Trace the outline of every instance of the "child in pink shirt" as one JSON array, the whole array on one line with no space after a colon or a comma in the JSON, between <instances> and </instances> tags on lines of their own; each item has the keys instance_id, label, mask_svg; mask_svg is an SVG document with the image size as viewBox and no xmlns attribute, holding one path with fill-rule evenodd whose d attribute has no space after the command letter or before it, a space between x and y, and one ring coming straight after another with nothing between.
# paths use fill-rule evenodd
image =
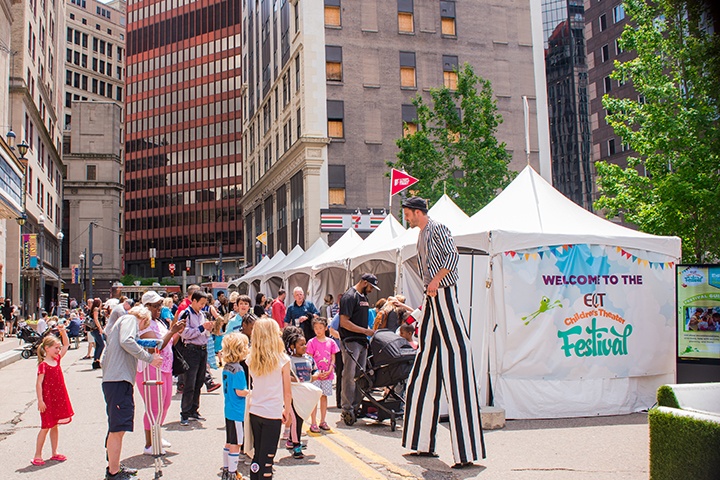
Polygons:
<instances>
[{"instance_id":1,"label":"child in pink shirt","mask_svg":"<svg viewBox=\"0 0 720 480\"><path fill-rule=\"evenodd\" d=\"M310 431L314 433L319 433L321 429L329 432L330 428L326 422L326 418L328 397L333 395L332 384L334 378L335 360L335 354L340 351L335 341L326 336L328 325L326 318L320 317L313 320L313 327L316 337L312 338L307 344L307 354L313 357L318 369L319 377L312 383L322 390L322 395L320 401L321 422L318 427L316 421L317 407L313 410L311 418L312 421Z\"/></svg>"}]
</instances>

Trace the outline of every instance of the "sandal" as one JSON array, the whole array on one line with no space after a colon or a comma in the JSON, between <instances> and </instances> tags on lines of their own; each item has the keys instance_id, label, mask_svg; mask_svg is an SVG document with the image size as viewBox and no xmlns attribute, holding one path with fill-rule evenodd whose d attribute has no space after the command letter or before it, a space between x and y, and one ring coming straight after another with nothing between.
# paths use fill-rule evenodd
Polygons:
<instances>
[{"instance_id":1,"label":"sandal","mask_svg":"<svg viewBox=\"0 0 720 480\"><path fill-rule=\"evenodd\" d=\"M310 427L310 432L315 433L320 433L320 430L316 424L312 424Z\"/></svg>"},{"instance_id":2,"label":"sandal","mask_svg":"<svg viewBox=\"0 0 720 480\"><path fill-rule=\"evenodd\" d=\"M319 428L322 430L326 431L330 431L331 429L327 423L328 422L322 422L319 424Z\"/></svg>"},{"instance_id":3,"label":"sandal","mask_svg":"<svg viewBox=\"0 0 720 480\"><path fill-rule=\"evenodd\" d=\"M31 464L37 466L41 466L45 465L45 461L40 458L34 458L31 460Z\"/></svg>"},{"instance_id":4,"label":"sandal","mask_svg":"<svg viewBox=\"0 0 720 480\"><path fill-rule=\"evenodd\" d=\"M80 358L80 360L86 360L92 358L91 356L86 356L88 355L85 356Z\"/></svg>"},{"instance_id":5,"label":"sandal","mask_svg":"<svg viewBox=\"0 0 720 480\"><path fill-rule=\"evenodd\" d=\"M49 459L51 460L61 462L63 462L67 460L67 458L65 455L59 454L55 454Z\"/></svg>"}]
</instances>

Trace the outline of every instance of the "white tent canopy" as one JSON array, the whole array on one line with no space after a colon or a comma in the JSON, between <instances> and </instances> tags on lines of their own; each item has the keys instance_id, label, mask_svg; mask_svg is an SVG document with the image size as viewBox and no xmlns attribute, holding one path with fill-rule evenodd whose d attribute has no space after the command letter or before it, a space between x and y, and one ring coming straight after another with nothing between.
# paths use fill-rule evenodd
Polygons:
<instances>
[{"instance_id":1,"label":"white tent canopy","mask_svg":"<svg viewBox=\"0 0 720 480\"><path fill-rule=\"evenodd\" d=\"M285 288L289 293L286 299L286 304L289 304L292 300L291 290L299 285L306 292L310 283L310 272L306 272L301 270L296 270L301 266L309 262L330 248L322 238L318 238L302 255L289 264L285 266L281 274Z\"/></svg>"},{"instance_id":2,"label":"white tent canopy","mask_svg":"<svg viewBox=\"0 0 720 480\"><path fill-rule=\"evenodd\" d=\"M276 265L282 261L286 256L283 251L278 251L275 255L266 262L261 261L252 271L234 282L238 286L243 283L249 284L248 285L247 293L251 298L261 291L260 282L264 273L271 270ZM268 257L267 255L263 260Z\"/></svg>"},{"instance_id":3,"label":"white tent canopy","mask_svg":"<svg viewBox=\"0 0 720 480\"><path fill-rule=\"evenodd\" d=\"M475 257L475 273L462 274L458 285L474 284L473 296L481 299L472 310L471 333L479 379L489 370L495 404L505 409L508 418L544 418L620 414L650 408L658 385L674 382L674 265L680 258L680 238L659 237L632 230L605 220L579 207L556 190L528 166L488 205L472 217L455 237L456 245L489 252L489 256ZM477 342L484 344L479 354L475 348ZM483 363L488 357L490 363L487 371Z\"/></svg>"},{"instance_id":4,"label":"white tent canopy","mask_svg":"<svg viewBox=\"0 0 720 480\"><path fill-rule=\"evenodd\" d=\"M271 259L267 256L264 256L259 263L248 272L246 274L239 278L228 283L232 287L236 287L243 283L250 283L251 278L255 276L255 272L261 271Z\"/></svg>"},{"instance_id":5,"label":"white tent canopy","mask_svg":"<svg viewBox=\"0 0 720 480\"><path fill-rule=\"evenodd\" d=\"M474 215L461 231L453 232L457 245L479 248L492 254L504 251L524 249L546 244L551 240L555 244L578 243L612 245L656 252L671 256L678 256L680 251L680 239L676 237L659 237L630 229L603 219L572 202L553 187L528 165L515 180L484 208Z\"/></svg>"},{"instance_id":6,"label":"white tent canopy","mask_svg":"<svg viewBox=\"0 0 720 480\"><path fill-rule=\"evenodd\" d=\"M301 246L297 245L291 250L291 252L275 265L267 268L262 271L260 275L260 291L269 296L276 296L279 288L282 288L282 274L285 268L303 255L305 252Z\"/></svg>"}]
</instances>

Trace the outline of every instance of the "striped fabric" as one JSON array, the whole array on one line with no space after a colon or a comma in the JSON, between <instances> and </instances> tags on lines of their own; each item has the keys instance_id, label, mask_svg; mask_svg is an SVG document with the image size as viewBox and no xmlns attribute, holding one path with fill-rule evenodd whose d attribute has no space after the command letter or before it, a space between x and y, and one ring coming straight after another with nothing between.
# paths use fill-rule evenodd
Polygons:
<instances>
[{"instance_id":1,"label":"striped fabric","mask_svg":"<svg viewBox=\"0 0 720 480\"><path fill-rule=\"evenodd\" d=\"M419 330L419 350L408 381L406 400L405 421L402 440L402 446L418 452L434 452L438 422L441 390L445 391L448 401L451 438L453 454L456 463L475 461L486 456L480 415L480 405L469 337L469 329L457 305L457 287L440 288L436 297L426 297L423 309L424 315Z\"/></svg>"},{"instance_id":2,"label":"striped fabric","mask_svg":"<svg viewBox=\"0 0 720 480\"><path fill-rule=\"evenodd\" d=\"M420 272L424 272L423 262L426 262L431 278L422 280L426 286L442 267L450 271L440 282L440 287L448 287L455 284L458 279L457 264L458 266L459 255L450 230L444 225L428 218L428 222L425 228L419 237L418 241L426 240L427 259L421 257L420 252L422 248L418 247L418 266Z\"/></svg>"}]
</instances>

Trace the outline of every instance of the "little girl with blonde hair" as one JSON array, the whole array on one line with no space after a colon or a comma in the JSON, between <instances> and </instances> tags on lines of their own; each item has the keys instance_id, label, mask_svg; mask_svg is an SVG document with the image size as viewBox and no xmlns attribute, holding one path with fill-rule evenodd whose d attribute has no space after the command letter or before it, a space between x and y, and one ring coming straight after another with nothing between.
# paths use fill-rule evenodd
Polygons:
<instances>
[{"instance_id":1,"label":"little girl with blonde hair","mask_svg":"<svg viewBox=\"0 0 720 480\"><path fill-rule=\"evenodd\" d=\"M42 457L42 451L48 432L50 436L52 455L49 460L64 462L67 458L63 455L58 453L58 425L70 423L74 414L68 394L60 364L61 359L67 353L69 346L69 341L64 324L58 324L57 328L61 336L62 341L52 334L46 336L37 348L38 360L38 366L36 388L38 403L41 419L41 428L37 438L35 454L31 462L33 465L40 466L46 464Z\"/></svg>"}]
</instances>

